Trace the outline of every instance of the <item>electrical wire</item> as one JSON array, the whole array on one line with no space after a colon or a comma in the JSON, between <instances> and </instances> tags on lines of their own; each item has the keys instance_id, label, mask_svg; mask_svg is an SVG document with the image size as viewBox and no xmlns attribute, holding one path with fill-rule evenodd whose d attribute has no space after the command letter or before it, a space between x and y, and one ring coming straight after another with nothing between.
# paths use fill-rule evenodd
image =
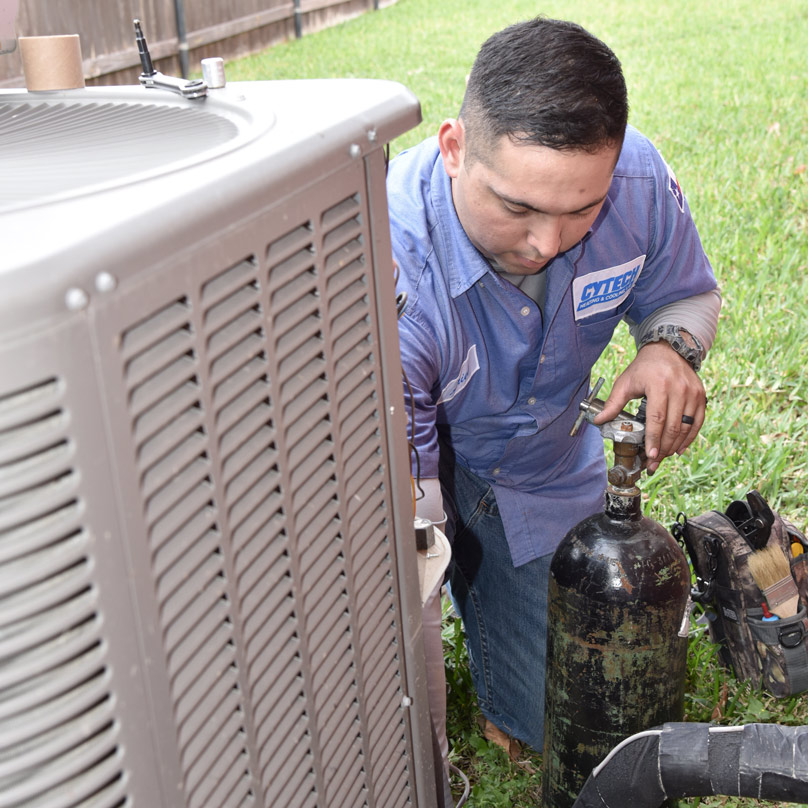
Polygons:
<instances>
[{"instance_id":1,"label":"electrical wire","mask_svg":"<svg viewBox=\"0 0 808 808\"><path fill-rule=\"evenodd\" d=\"M464 772L453 764L449 763L449 770L460 777L464 783L464 790L458 802L456 803L455 808L461 808L466 802L470 793L470 783Z\"/></svg>"},{"instance_id":2,"label":"electrical wire","mask_svg":"<svg viewBox=\"0 0 808 808\"><path fill-rule=\"evenodd\" d=\"M411 453L415 460L416 474L413 482L414 486L418 493L414 493L414 501L418 501L424 497L425 493L420 483L420 457L417 449L412 441L408 441L408 443ZM414 396L412 388L406 373L402 366L402 376L409 395L410 403L410 418L411 430L414 434L415 428L415 415Z\"/></svg>"},{"instance_id":3,"label":"electrical wire","mask_svg":"<svg viewBox=\"0 0 808 808\"><path fill-rule=\"evenodd\" d=\"M407 293L403 291L397 294L396 299L397 318L400 319L404 312L406 306L407 298Z\"/></svg>"},{"instance_id":4,"label":"electrical wire","mask_svg":"<svg viewBox=\"0 0 808 808\"><path fill-rule=\"evenodd\" d=\"M407 441L411 454L415 461L416 473L413 478L411 475L413 499L413 506L415 509L415 502L426 496L420 483L420 458L417 449L412 441ZM415 412L413 391L406 373L402 366L402 375L404 383L407 389L410 401L410 417L411 433L415 428ZM401 291L396 296L396 302L397 320L403 316L408 298L406 291ZM397 264L394 260L394 283L397 287L400 272Z\"/></svg>"}]
</instances>

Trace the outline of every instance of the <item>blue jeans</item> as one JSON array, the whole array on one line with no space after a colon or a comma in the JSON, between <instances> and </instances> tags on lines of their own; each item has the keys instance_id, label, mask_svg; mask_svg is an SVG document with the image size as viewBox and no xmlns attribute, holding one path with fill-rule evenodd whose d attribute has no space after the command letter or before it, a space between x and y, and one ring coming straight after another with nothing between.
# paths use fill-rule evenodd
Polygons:
<instances>
[{"instance_id":1,"label":"blue jeans","mask_svg":"<svg viewBox=\"0 0 808 808\"><path fill-rule=\"evenodd\" d=\"M449 592L455 608L462 618L473 680L482 714L507 734L522 741L540 753L543 747L546 616L548 577L552 553L517 568L513 565L493 491L488 484L458 465L451 469L442 469L444 497L453 525L453 560L449 572Z\"/></svg>"}]
</instances>

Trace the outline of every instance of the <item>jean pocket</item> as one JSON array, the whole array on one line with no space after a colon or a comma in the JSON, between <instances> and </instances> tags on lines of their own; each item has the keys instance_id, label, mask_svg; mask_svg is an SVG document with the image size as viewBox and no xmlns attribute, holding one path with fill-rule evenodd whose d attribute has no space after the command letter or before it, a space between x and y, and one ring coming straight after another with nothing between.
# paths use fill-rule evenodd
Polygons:
<instances>
[{"instance_id":1,"label":"jean pocket","mask_svg":"<svg viewBox=\"0 0 808 808\"><path fill-rule=\"evenodd\" d=\"M455 541L459 540L465 533L474 532L483 520L489 517L494 517L499 518L499 513L495 498L492 490L489 486L485 494L479 499L471 512L466 507L465 512L458 512L458 518L457 527L455 535ZM468 503L469 506L473 503Z\"/></svg>"}]
</instances>

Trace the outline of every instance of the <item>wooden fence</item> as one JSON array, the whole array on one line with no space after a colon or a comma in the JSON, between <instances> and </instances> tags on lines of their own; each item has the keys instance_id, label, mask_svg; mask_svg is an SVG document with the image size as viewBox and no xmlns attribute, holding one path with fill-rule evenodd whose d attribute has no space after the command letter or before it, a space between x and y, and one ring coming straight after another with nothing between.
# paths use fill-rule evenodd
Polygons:
<instances>
[{"instance_id":1,"label":"wooden fence","mask_svg":"<svg viewBox=\"0 0 808 808\"><path fill-rule=\"evenodd\" d=\"M135 84L141 68L134 37L133 19L140 19L157 70L176 75L198 68L199 60L211 55L230 59L260 50L284 40L315 31L396 1L392 0L21 0L15 29L18 36L80 34L85 78L88 84ZM24 86L18 47L15 52L0 57L0 87Z\"/></svg>"}]
</instances>

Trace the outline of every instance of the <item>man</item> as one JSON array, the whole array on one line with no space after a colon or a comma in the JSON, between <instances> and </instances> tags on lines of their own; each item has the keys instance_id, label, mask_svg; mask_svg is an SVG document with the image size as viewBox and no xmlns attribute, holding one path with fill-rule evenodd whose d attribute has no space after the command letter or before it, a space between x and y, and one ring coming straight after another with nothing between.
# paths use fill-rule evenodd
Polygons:
<instances>
[{"instance_id":1,"label":"man","mask_svg":"<svg viewBox=\"0 0 808 808\"><path fill-rule=\"evenodd\" d=\"M439 522L447 512L447 533L454 544L449 589L464 623L472 673L482 712L502 732L542 751L545 621L548 570L553 551L570 527L602 508L605 479L604 443L595 428L584 429L573 439L568 434L588 391L590 371L621 320L628 321L639 347L636 357L616 381L598 422L613 419L630 399L647 396L647 468L653 472L665 457L685 451L704 421L706 397L696 371L714 339L720 302L717 285L676 178L648 140L627 125L628 103L620 64L609 48L575 24L541 18L508 27L485 42L474 64L458 119L444 120L437 135L396 158L390 165L388 187L394 256L399 268L399 290L407 293L406 308L399 322L407 408L414 416L410 437L417 453L413 466L425 495L416 503L418 513ZM442 659L435 660L434 628L426 632L433 693Z\"/></svg>"}]
</instances>

